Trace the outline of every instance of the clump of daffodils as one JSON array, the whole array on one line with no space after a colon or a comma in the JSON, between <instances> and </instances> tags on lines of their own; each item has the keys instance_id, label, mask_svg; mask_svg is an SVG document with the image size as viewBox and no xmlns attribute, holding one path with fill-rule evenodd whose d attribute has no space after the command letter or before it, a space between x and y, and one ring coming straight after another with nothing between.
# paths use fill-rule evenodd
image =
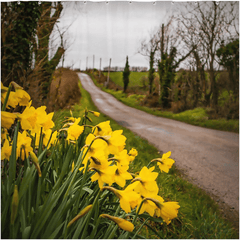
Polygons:
<instances>
[{"instance_id":1,"label":"clump of daffodils","mask_svg":"<svg viewBox=\"0 0 240 240\"><path fill-rule=\"evenodd\" d=\"M28 93L22 89L19 85L14 82L11 82L9 89L1 84L1 100L2 104L1 119L1 142L2 146L1 161L8 160L8 162L11 155L13 138L12 140L9 132L16 121L19 121L20 127L17 137L17 142L16 157L24 161L31 153L31 158L33 163L36 167L39 173L39 176L41 176L41 172L39 167L36 163L36 158L33 147L37 149L41 143L42 147L46 147L48 148L57 141L58 132L52 130L55 125L52 119L54 113L46 113L46 106L42 106L38 108L31 106L32 101ZM16 110L18 106L23 108L22 112L17 112ZM12 87L16 90L11 92Z\"/></svg>"},{"instance_id":2,"label":"clump of daffodils","mask_svg":"<svg viewBox=\"0 0 240 240\"><path fill-rule=\"evenodd\" d=\"M141 217L141 214L147 213L154 218L161 218L166 224L170 224L172 220L178 216L178 211L180 207L178 202L165 201L159 194L159 187L157 181L158 175L163 172L168 173L175 161L170 158L171 154L170 150L160 158L153 159L149 164L156 162L157 166L148 167L144 166L137 174L129 171L131 165L138 155L138 151L134 148L127 150L126 145L126 138L123 134L123 130L114 130L111 128L110 121L101 122L96 125L92 124L91 115L99 117L100 113L95 111L85 110L84 116L73 116L72 111L63 123L62 129L55 131L53 129L55 125L52 119L54 113L46 113L46 106L42 106L38 108L34 108L31 103L31 99L27 92L23 90L20 86L12 82L9 88L2 85L1 90L1 100L2 104L1 119L1 155L2 165L7 166L11 156L16 156L14 160L20 164L30 160L34 166L38 178L42 178L46 164L40 164L38 154L44 149L56 155L56 150L52 150L56 146L61 144L72 147L79 157L78 160L73 160L69 161L69 168L66 167L67 171L65 178L69 180L69 186L64 196L73 195L76 191L71 191L71 187L77 185L73 182L77 176L81 176L81 181L77 180L78 187L78 191L82 191L83 185L88 181L86 189L90 192L94 191L89 189L92 185L98 188L98 194L92 202L73 205L77 207L81 205L81 211L76 211L76 215L70 219L66 220L64 238L69 231L71 232L74 226L79 219L86 218L84 223L88 224L94 211L96 218L93 223L99 224L103 221L109 221L113 222L109 226L114 223L121 229L128 232L134 231L135 220L125 219L126 214L134 214ZM98 201L107 194L111 195L114 199L115 203L119 205L119 209L114 216L99 210L95 211ZM12 195L11 212L11 225L16 221L20 200L19 202L18 186L14 184L14 190ZM14 141L12 131L14 125L18 131ZM87 227L83 227L83 233L82 238L86 237L85 234ZM50 168L47 172L52 171L56 179L57 173ZM108 229L106 233L111 233L110 238L114 232ZM64 133L65 138L61 137L61 141L59 141L61 133ZM41 184L50 180L45 179ZM55 185L52 189L58 189ZM66 205L65 201L61 209ZM117 216L118 211L122 214ZM38 188L43 185L38 184ZM20 113L17 109L21 109ZM90 121L90 125L86 124ZM15 155L11 154L15 151ZM43 190L40 194L44 194Z\"/></svg>"}]
</instances>

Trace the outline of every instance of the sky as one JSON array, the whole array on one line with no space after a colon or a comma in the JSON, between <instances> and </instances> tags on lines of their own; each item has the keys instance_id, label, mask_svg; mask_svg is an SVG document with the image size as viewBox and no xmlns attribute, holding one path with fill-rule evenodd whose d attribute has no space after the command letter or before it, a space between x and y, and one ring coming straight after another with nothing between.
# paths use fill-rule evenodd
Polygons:
<instances>
[{"instance_id":1,"label":"sky","mask_svg":"<svg viewBox=\"0 0 240 240\"><path fill-rule=\"evenodd\" d=\"M78 1L63 3L64 9L59 20L58 26L61 32L67 30L63 37L65 37L67 50L65 54L64 67L71 66L85 70L86 66L91 69L93 66L98 69L100 68L100 57L101 59L101 68L109 66L109 60L111 57L111 66L115 66L124 67L126 62L126 56L128 56L130 66L137 66L148 67L149 63L148 58L138 53L142 40L149 38L151 32L157 29L167 18L172 13L174 6L171 1L160 1L152 2L148 1L142 2L130 1L104 1L100 2L84 1ZM61 62L58 66L62 66Z\"/></svg>"}]
</instances>

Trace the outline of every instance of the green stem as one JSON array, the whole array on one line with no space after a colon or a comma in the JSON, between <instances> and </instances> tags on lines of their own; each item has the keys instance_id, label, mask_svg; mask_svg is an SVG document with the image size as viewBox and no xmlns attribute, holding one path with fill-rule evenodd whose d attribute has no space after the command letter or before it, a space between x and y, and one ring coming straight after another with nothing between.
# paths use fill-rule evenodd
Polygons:
<instances>
[{"instance_id":1,"label":"green stem","mask_svg":"<svg viewBox=\"0 0 240 240\"><path fill-rule=\"evenodd\" d=\"M10 84L8 90L3 104L2 109L1 111L5 111L7 103L10 93L12 86L12 84Z\"/></svg>"},{"instance_id":2,"label":"green stem","mask_svg":"<svg viewBox=\"0 0 240 240\"><path fill-rule=\"evenodd\" d=\"M147 218L146 219L140 227L136 232L132 238L133 240L139 232L145 224L149 219L149 217Z\"/></svg>"},{"instance_id":3,"label":"green stem","mask_svg":"<svg viewBox=\"0 0 240 240\"><path fill-rule=\"evenodd\" d=\"M86 232L89 225L89 223L91 219L92 214L94 210L98 200L101 192L99 188L98 193L94 201L92 208L89 213L88 216L88 218L84 228L82 236L84 240L86 237L87 232L86 234Z\"/></svg>"},{"instance_id":4,"label":"green stem","mask_svg":"<svg viewBox=\"0 0 240 240\"><path fill-rule=\"evenodd\" d=\"M145 200L142 200L140 205L137 211L135 216L134 217L133 221L132 222L134 226L135 224L135 223L139 214L141 208L144 201ZM130 238L129 237L130 232L129 231L126 237L126 238Z\"/></svg>"}]
</instances>

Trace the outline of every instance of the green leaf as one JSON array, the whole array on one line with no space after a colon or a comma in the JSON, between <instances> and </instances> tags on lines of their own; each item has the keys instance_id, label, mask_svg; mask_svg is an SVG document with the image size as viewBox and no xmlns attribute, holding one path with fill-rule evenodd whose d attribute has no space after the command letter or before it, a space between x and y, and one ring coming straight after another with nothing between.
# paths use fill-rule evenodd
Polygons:
<instances>
[{"instance_id":1,"label":"green leaf","mask_svg":"<svg viewBox=\"0 0 240 240\"><path fill-rule=\"evenodd\" d=\"M22 235L22 239L29 239L31 228L31 226L27 226L23 231Z\"/></svg>"}]
</instances>

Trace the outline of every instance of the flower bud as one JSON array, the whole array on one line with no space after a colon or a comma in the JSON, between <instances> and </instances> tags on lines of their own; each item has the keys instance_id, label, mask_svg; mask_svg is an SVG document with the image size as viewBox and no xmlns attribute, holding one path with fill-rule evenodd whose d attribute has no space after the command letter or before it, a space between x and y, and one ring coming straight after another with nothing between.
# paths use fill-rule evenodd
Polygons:
<instances>
[{"instance_id":1,"label":"flower bud","mask_svg":"<svg viewBox=\"0 0 240 240\"><path fill-rule=\"evenodd\" d=\"M41 171L39 164L38 159L34 152L32 151L29 152L32 160L38 172L39 177L41 177L42 176Z\"/></svg>"},{"instance_id":2,"label":"flower bud","mask_svg":"<svg viewBox=\"0 0 240 240\"><path fill-rule=\"evenodd\" d=\"M19 201L18 188L16 184L14 187L14 191L12 200L11 213L11 224L14 224L15 219L17 215L18 205Z\"/></svg>"},{"instance_id":3,"label":"flower bud","mask_svg":"<svg viewBox=\"0 0 240 240\"><path fill-rule=\"evenodd\" d=\"M83 209L79 214L68 223L67 228L68 228L76 221L87 214L92 208L92 205L89 205Z\"/></svg>"},{"instance_id":4,"label":"flower bud","mask_svg":"<svg viewBox=\"0 0 240 240\"><path fill-rule=\"evenodd\" d=\"M124 219L117 217L112 216L107 214L101 214L100 217L107 218L114 222L122 229L126 231L132 232L134 228L134 225L130 222Z\"/></svg>"}]
</instances>

